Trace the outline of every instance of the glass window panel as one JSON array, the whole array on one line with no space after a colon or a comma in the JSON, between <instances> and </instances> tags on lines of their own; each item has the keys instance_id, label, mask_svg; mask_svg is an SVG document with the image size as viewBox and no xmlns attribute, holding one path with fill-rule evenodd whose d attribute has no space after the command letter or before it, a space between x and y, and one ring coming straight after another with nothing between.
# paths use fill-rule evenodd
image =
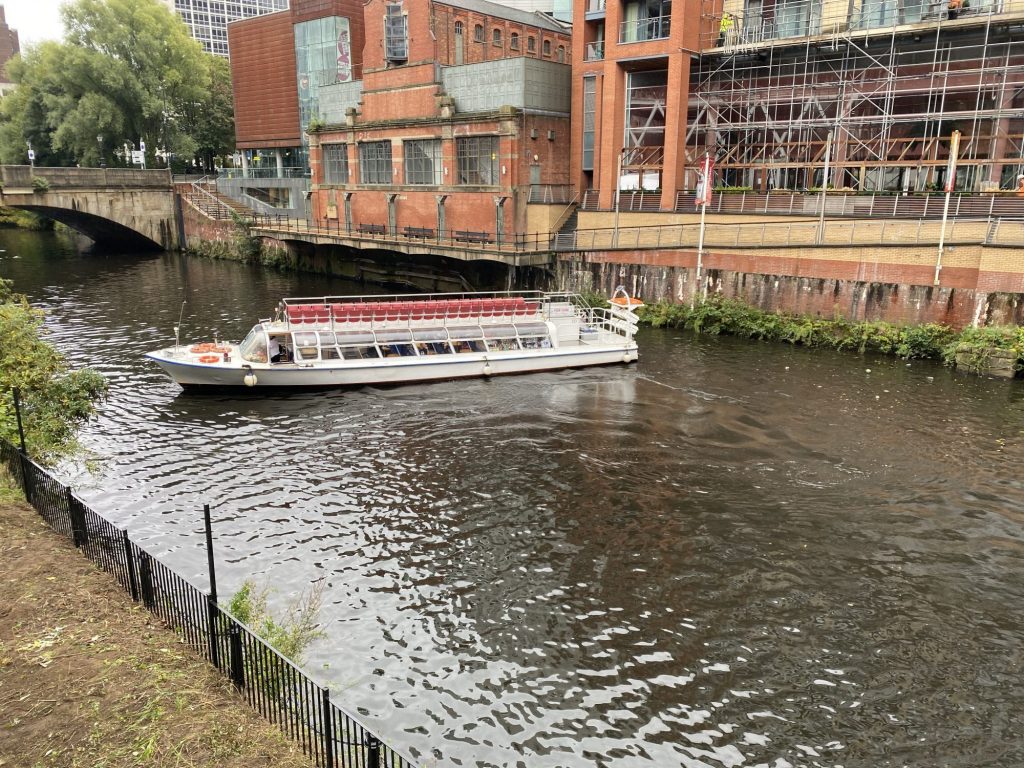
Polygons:
<instances>
[{"instance_id":1,"label":"glass window panel","mask_svg":"<svg viewBox=\"0 0 1024 768\"><path fill-rule=\"evenodd\" d=\"M440 185L442 183L441 140L417 140L404 142L403 146L405 167L405 184Z\"/></svg>"},{"instance_id":2,"label":"glass window panel","mask_svg":"<svg viewBox=\"0 0 1024 768\"><path fill-rule=\"evenodd\" d=\"M499 184L498 171L498 137L494 136L456 138L456 144L458 184L467 185L495 185Z\"/></svg>"}]
</instances>

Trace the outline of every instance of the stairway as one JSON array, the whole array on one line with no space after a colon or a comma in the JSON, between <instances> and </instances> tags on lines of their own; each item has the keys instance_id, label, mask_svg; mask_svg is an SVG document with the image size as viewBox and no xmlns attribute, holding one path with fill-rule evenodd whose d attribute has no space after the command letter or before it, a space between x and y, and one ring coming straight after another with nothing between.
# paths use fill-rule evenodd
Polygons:
<instances>
[{"instance_id":1,"label":"stairway","mask_svg":"<svg viewBox=\"0 0 1024 768\"><path fill-rule=\"evenodd\" d=\"M553 238L551 245L552 249L557 251L568 250L574 250L576 243L576 230L578 219L578 209L574 209L570 216L568 217Z\"/></svg>"},{"instance_id":2,"label":"stairway","mask_svg":"<svg viewBox=\"0 0 1024 768\"><path fill-rule=\"evenodd\" d=\"M201 181L191 184L189 190L182 195L183 199L207 217L217 220L231 220L236 216L252 219L254 213L252 209L237 201L218 192L214 183Z\"/></svg>"}]
</instances>

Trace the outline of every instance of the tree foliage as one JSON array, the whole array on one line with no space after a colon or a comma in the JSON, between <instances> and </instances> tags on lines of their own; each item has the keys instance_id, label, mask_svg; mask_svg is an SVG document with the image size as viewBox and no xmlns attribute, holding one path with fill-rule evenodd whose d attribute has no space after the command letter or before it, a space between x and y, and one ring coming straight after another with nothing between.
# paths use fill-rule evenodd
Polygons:
<instances>
[{"instance_id":1,"label":"tree foliage","mask_svg":"<svg viewBox=\"0 0 1024 768\"><path fill-rule=\"evenodd\" d=\"M40 165L97 164L102 159L111 164L124 157L124 145L137 148L141 139L146 145L150 165L158 148L189 159L199 151L223 151L231 146L230 74L224 61L203 52L199 43L191 39L184 23L158 0L74 0L61 8L67 36L63 43L44 43L31 49L8 65L8 75L19 87L0 104L0 160L25 163L26 141L31 141Z\"/></svg>"},{"instance_id":2,"label":"tree foliage","mask_svg":"<svg viewBox=\"0 0 1024 768\"><path fill-rule=\"evenodd\" d=\"M107 384L102 375L89 369L72 371L58 351L41 338L43 313L30 307L25 297L12 291L10 281L0 279L0 436L16 444L18 437L12 392L16 386L20 392L23 423L29 454L38 461L49 463L73 452L77 447L75 440L75 429L93 413L95 403L106 392Z\"/></svg>"}]
</instances>

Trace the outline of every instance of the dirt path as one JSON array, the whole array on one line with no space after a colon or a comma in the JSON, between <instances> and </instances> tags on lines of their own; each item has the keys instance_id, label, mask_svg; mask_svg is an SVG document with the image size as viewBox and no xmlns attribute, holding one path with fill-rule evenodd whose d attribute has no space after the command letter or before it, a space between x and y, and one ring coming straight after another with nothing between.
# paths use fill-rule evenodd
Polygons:
<instances>
[{"instance_id":1,"label":"dirt path","mask_svg":"<svg viewBox=\"0 0 1024 768\"><path fill-rule=\"evenodd\" d=\"M311 762L272 725L255 714L225 681L108 577L52 530L27 505L0 501L0 766L111 768L146 766L184 768L310 767Z\"/></svg>"}]
</instances>

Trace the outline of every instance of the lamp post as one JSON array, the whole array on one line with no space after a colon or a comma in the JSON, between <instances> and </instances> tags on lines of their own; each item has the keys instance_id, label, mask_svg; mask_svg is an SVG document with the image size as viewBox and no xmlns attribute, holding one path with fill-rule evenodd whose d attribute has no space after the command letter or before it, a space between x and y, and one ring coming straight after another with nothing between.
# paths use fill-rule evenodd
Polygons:
<instances>
[{"instance_id":1,"label":"lamp post","mask_svg":"<svg viewBox=\"0 0 1024 768\"><path fill-rule=\"evenodd\" d=\"M98 143L99 153L99 166L102 170L106 168L106 164L104 155L103 150L103 138L102 134L98 134L96 138Z\"/></svg>"}]
</instances>

